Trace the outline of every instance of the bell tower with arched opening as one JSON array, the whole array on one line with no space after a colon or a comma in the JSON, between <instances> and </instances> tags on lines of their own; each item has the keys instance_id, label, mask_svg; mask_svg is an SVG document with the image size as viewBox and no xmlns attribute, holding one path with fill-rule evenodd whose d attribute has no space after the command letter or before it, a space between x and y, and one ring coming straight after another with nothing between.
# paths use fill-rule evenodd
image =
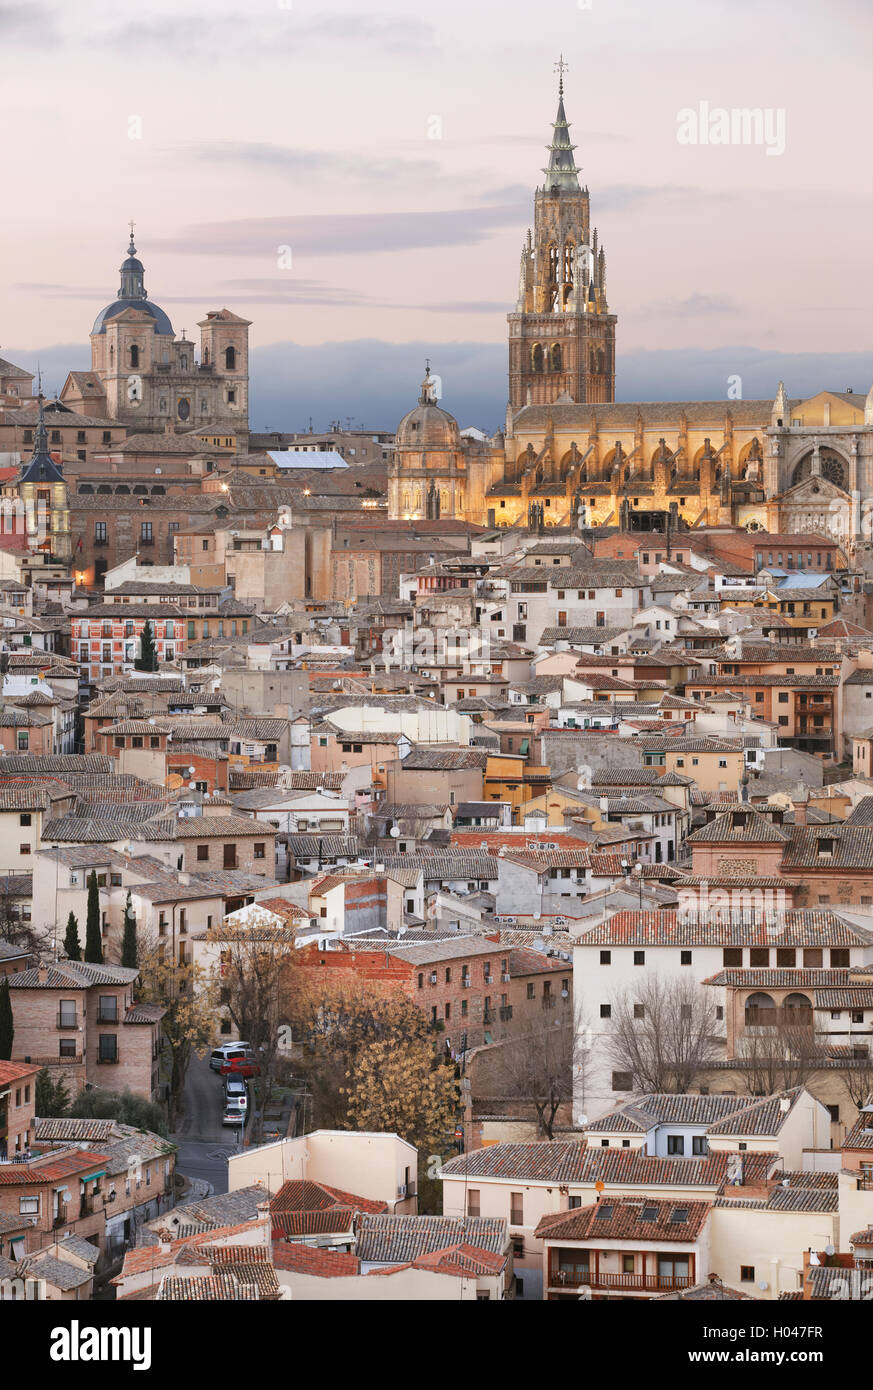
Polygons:
<instances>
[{"instance_id":1,"label":"bell tower with arched opening","mask_svg":"<svg viewBox=\"0 0 873 1390\"><path fill-rule=\"evenodd\" d=\"M564 394L577 403L603 403L615 400L615 316L607 311L605 254L596 229L591 233L588 188L580 186L564 105L563 82L564 61L556 65L560 73L557 114L543 186L536 189L534 231L528 233L522 253L516 312L509 314L509 401L514 411L528 404L551 404Z\"/></svg>"}]
</instances>

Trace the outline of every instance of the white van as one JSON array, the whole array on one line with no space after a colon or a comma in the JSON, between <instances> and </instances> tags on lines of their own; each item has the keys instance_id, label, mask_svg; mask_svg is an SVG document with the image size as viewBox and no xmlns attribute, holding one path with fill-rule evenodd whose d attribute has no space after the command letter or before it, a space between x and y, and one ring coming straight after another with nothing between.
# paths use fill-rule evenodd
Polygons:
<instances>
[{"instance_id":1,"label":"white van","mask_svg":"<svg viewBox=\"0 0 873 1390\"><path fill-rule=\"evenodd\" d=\"M232 1058L238 1057L242 1058L252 1055L252 1049L250 1043L243 1041L225 1043L210 1053L209 1065L212 1070L219 1071L224 1063Z\"/></svg>"}]
</instances>

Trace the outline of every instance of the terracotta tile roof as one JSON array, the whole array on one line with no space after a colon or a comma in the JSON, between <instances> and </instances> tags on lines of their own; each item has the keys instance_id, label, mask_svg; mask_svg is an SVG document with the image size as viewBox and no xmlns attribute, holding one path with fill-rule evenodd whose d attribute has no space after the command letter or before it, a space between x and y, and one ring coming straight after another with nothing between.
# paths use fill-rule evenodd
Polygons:
<instances>
[{"instance_id":1,"label":"terracotta tile roof","mask_svg":"<svg viewBox=\"0 0 873 1390\"><path fill-rule=\"evenodd\" d=\"M272 1249L274 1267L280 1270L325 1278L357 1276L360 1272L360 1261L356 1255L308 1246L300 1243L286 1243L274 1241Z\"/></svg>"},{"instance_id":2,"label":"terracotta tile roof","mask_svg":"<svg viewBox=\"0 0 873 1390\"><path fill-rule=\"evenodd\" d=\"M789 832L776 826L768 816L748 805L734 810L728 810L714 817L709 823L687 836L687 843L691 844L712 842L721 843L783 843L789 840Z\"/></svg>"},{"instance_id":3,"label":"terracotta tile roof","mask_svg":"<svg viewBox=\"0 0 873 1390\"><path fill-rule=\"evenodd\" d=\"M373 1213L384 1213L388 1210L386 1202L366 1198L313 1181L287 1180L273 1198L270 1205L271 1217L279 1213L310 1211L324 1211L337 1207Z\"/></svg>"},{"instance_id":4,"label":"terracotta tile roof","mask_svg":"<svg viewBox=\"0 0 873 1390\"><path fill-rule=\"evenodd\" d=\"M755 969L727 968L701 982L707 985L757 989L798 987L808 989L821 985L846 986L849 980L849 969L818 970L812 969Z\"/></svg>"},{"instance_id":5,"label":"terracotta tile roof","mask_svg":"<svg viewBox=\"0 0 873 1390\"><path fill-rule=\"evenodd\" d=\"M26 1078L31 1077L38 1072L39 1068L31 1064L4 1060L0 1060L0 1087L13 1084Z\"/></svg>"},{"instance_id":6,"label":"terracotta tile roof","mask_svg":"<svg viewBox=\"0 0 873 1390\"><path fill-rule=\"evenodd\" d=\"M260 1296L256 1287L240 1283L233 1272L226 1271L204 1277L166 1276L160 1282L156 1296L157 1301L257 1301Z\"/></svg>"},{"instance_id":7,"label":"terracotta tile roof","mask_svg":"<svg viewBox=\"0 0 873 1390\"><path fill-rule=\"evenodd\" d=\"M373 1215L365 1214L359 1220L357 1235L357 1253L362 1262L395 1264L410 1263L431 1252L442 1250L451 1245L462 1243L497 1254L504 1254L508 1241L507 1221L501 1218L477 1218L469 1217Z\"/></svg>"},{"instance_id":8,"label":"terracotta tile roof","mask_svg":"<svg viewBox=\"0 0 873 1390\"><path fill-rule=\"evenodd\" d=\"M468 1242L459 1242L441 1249L431 1251L416 1258L412 1263L415 1269L433 1269L445 1274L454 1274L460 1277L492 1276L500 1273L506 1267L507 1257L505 1252L499 1253L483 1249Z\"/></svg>"},{"instance_id":9,"label":"terracotta tile roof","mask_svg":"<svg viewBox=\"0 0 873 1390\"><path fill-rule=\"evenodd\" d=\"M660 1199L612 1198L602 1197L598 1203L568 1212L552 1213L542 1218L534 1233L537 1238L553 1242L565 1240L574 1241L631 1240L645 1242L676 1242L687 1243L696 1241L709 1216L712 1204L707 1201L665 1201Z\"/></svg>"},{"instance_id":10,"label":"terracotta tile roof","mask_svg":"<svg viewBox=\"0 0 873 1390\"><path fill-rule=\"evenodd\" d=\"M39 1160L28 1163L0 1165L0 1185L17 1186L28 1186L60 1182L64 1179L104 1167L108 1161L106 1154L71 1150L56 1152L49 1161Z\"/></svg>"},{"instance_id":11,"label":"terracotta tile roof","mask_svg":"<svg viewBox=\"0 0 873 1390\"><path fill-rule=\"evenodd\" d=\"M842 1144L843 1149L852 1149L869 1151L873 1150L873 1113L861 1111L858 1115L855 1123L847 1133ZM866 1106L873 1106L873 1092L867 1097Z\"/></svg>"},{"instance_id":12,"label":"terracotta tile roof","mask_svg":"<svg viewBox=\"0 0 873 1390\"><path fill-rule=\"evenodd\" d=\"M868 870L873 863L873 824L864 824L841 822L814 827L795 827L792 831L790 841L783 855L782 867L789 871L800 868L813 869L861 869ZM819 853L822 841L830 843L831 851L825 858Z\"/></svg>"},{"instance_id":13,"label":"terracotta tile roof","mask_svg":"<svg viewBox=\"0 0 873 1390\"><path fill-rule=\"evenodd\" d=\"M555 1185L576 1184L591 1186L597 1181L618 1185L697 1187L718 1191L728 1176L730 1154L718 1153L701 1158L659 1158L634 1150L587 1148L575 1141L552 1141L539 1143L513 1143L493 1145L458 1156L444 1164L440 1174L444 1178L509 1178ZM774 1156L769 1154L746 1153L746 1165L766 1173L772 1168Z\"/></svg>"},{"instance_id":14,"label":"terracotta tile roof","mask_svg":"<svg viewBox=\"0 0 873 1390\"><path fill-rule=\"evenodd\" d=\"M627 909L617 913L607 921L586 931L578 944L585 946L686 946L777 945L781 947L824 946L852 946L873 944L873 931L847 924L831 910L789 910L779 915L778 930L763 916L743 914L724 920L717 909L696 915L674 911L643 912Z\"/></svg>"}]
</instances>

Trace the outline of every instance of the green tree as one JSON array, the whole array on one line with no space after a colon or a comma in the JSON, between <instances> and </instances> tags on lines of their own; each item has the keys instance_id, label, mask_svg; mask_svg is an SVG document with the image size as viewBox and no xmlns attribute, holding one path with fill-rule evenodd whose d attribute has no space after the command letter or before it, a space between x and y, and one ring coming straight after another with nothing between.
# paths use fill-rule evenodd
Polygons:
<instances>
[{"instance_id":1,"label":"green tree","mask_svg":"<svg viewBox=\"0 0 873 1390\"><path fill-rule=\"evenodd\" d=\"M134 661L135 669L147 672L156 672L158 668L158 663L153 631L150 620L146 620L140 637L140 657Z\"/></svg>"},{"instance_id":2,"label":"green tree","mask_svg":"<svg viewBox=\"0 0 873 1390\"><path fill-rule=\"evenodd\" d=\"M37 1074L35 1086L35 1114L41 1118L59 1117L67 1114L69 1107L69 1094L67 1086L62 1076L53 1081L48 1068L42 1068Z\"/></svg>"},{"instance_id":3,"label":"green tree","mask_svg":"<svg viewBox=\"0 0 873 1390\"><path fill-rule=\"evenodd\" d=\"M96 1088L89 1090L82 1090L74 1100L69 1110L70 1116L115 1120L122 1124L166 1136L166 1118L160 1105L127 1089L117 1092Z\"/></svg>"},{"instance_id":4,"label":"green tree","mask_svg":"<svg viewBox=\"0 0 873 1390\"><path fill-rule=\"evenodd\" d=\"M85 947L84 958L86 962L102 964L103 960L102 942L100 924L100 911L99 892L96 873L93 869L88 879L88 892Z\"/></svg>"},{"instance_id":5,"label":"green tree","mask_svg":"<svg viewBox=\"0 0 873 1390\"><path fill-rule=\"evenodd\" d=\"M14 1035L14 1025L8 979L4 977L0 983L0 1060L11 1060Z\"/></svg>"},{"instance_id":6,"label":"green tree","mask_svg":"<svg viewBox=\"0 0 873 1390\"><path fill-rule=\"evenodd\" d=\"M81 961L82 956L78 928L78 923L74 913L70 911L66 928L64 943L64 953L69 960Z\"/></svg>"},{"instance_id":7,"label":"green tree","mask_svg":"<svg viewBox=\"0 0 873 1390\"><path fill-rule=\"evenodd\" d=\"M124 921L121 960L121 966L129 968L138 968L138 951L136 919L132 907L130 890L128 890L124 914Z\"/></svg>"}]
</instances>

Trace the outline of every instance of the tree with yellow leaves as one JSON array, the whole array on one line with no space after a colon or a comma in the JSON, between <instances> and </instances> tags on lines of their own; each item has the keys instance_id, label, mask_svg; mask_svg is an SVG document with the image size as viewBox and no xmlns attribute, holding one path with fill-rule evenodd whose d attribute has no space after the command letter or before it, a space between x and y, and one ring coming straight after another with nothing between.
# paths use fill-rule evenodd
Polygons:
<instances>
[{"instance_id":1,"label":"tree with yellow leaves","mask_svg":"<svg viewBox=\"0 0 873 1390\"><path fill-rule=\"evenodd\" d=\"M140 974L137 984L137 998L143 1002L157 1004L165 1009L161 1024L163 1044L170 1060L169 1123L173 1130L192 1052L212 1045L216 1031L217 987L210 974L189 960L180 964L163 943L148 940L141 943L139 952Z\"/></svg>"}]
</instances>

